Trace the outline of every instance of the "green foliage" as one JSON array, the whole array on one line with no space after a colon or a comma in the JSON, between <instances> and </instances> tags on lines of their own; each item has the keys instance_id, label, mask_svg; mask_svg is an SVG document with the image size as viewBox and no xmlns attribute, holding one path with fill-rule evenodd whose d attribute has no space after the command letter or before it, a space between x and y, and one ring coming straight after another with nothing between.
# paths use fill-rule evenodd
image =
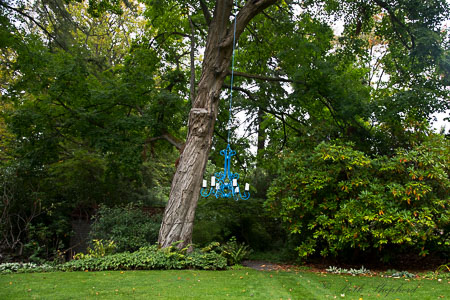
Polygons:
<instances>
[{"instance_id":1,"label":"green foliage","mask_svg":"<svg viewBox=\"0 0 450 300\"><path fill-rule=\"evenodd\" d=\"M114 241L107 241L99 240L94 239L92 242L94 248L88 247L86 255L82 253L78 253L72 258L77 259L98 258L113 254L115 251L117 247Z\"/></svg>"},{"instance_id":2,"label":"green foliage","mask_svg":"<svg viewBox=\"0 0 450 300\"><path fill-rule=\"evenodd\" d=\"M283 222L290 233L301 237L301 241L297 246L298 255L304 259L314 253L324 256L335 255L344 250L354 249L382 251L384 247L396 246L400 250L410 249L423 256L437 249L448 249L449 241L449 225L450 219L448 213L450 180L449 175L450 148L447 141L440 135L430 135L425 142L409 150L398 149L395 156L371 158L360 151L354 150L352 145L338 142L322 143L316 147L312 153L291 153L285 156L284 166L269 190L266 206Z\"/></svg>"},{"instance_id":3,"label":"green foliage","mask_svg":"<svg viewBox=\"0 0 450 300\"><path fill-rule=\"evenodd\" d=\"M143 247L153 244L157 241L160 224L160 216L150 216L143 212L141 208L131 204L124 207L118 207L110 208L102 205L98 210L91 227L90 236L92 240L106 240L113 241L118 252L130 251L131 252Z\"/></svg>"},{"instance_id":4,"label":"green foliage","mask_svg":"<svg viewBox=\"0 0 450 300\"><path fill-rule=\"evenodd\" d=\"M424 274L421 274L423 278L434 279L450 279L450 269L449 264L445 264L447 265L442 265L440 266L433 272L430 271Z\"/></svg>"},{"instance_id":5,"label":"green foliage","mask_svg":"<svg viewBox=\"0 0 450 300\"><path fill-rule=\"evenodd\" d=\"M88 270L93 271L116 270L140 270L163 269L183 269L188 268L214 270L227 268L226 259L220 255L214 252L207 252L195 251L190 253L186 253L187 249L180 250L175 246L171 246L160 250L156 245L144 247L132 253L126 252L95 258L87 258L71 261L60 266L60 270L71 271L83 271Z\"/></svg>"},{"instance_id":6,"label":"green foliage","mask_svg":"<svg viewBox=\"0 0 450 300\"><path fill-rule=\"evenodd\" d=\"M437 268L435 272L438 274L439 273L450 273L450 264L445 264L447 265L442 265Z\"/></svg>"},{"instance_id":7,"label":"green foliage","mask_svg":"<svg viewBox=\"0 0 450 300\"><path fill-rule=\"evenodd\" d=\"M203 246L208 244L213 241L224 243L233 236L236 236L237 240L244 242L254 249L263 250L267 250L276 247L280 244L280 240L284 238L284 231L281 227L263 207L264 199L255 197L245 201L235 201L232 199L226 199L219 201L214 197L199 200L198 208L193 235L193 243Z\"/></svg>"},{"instance_id":8,"label":"green foliage","mask_svg":"<svg viewBox=\"0 0 450 300\"><path fill-rule=\"evenodd\" d=\"M439 273L428 271L430 272L423 273L422 272L421 277L424 278L432 280L439 280L437 281L448 279L446 280L450 279L450 273Z\"/></svg>"},{"instance_id":9,"label":"green foliage","mask_svg":"<svg viewBox=\"0 0 450 300\"><path fill-rule=\"evenodd\" d=\"M187 267L197 269L212 270L219 270L227 268L227 260L222 256L214 252L209 252L195 251L188 254L186 258L187 262Z\"/></svg>"},{"instance_id":10,"label":"green foliage","mask_svg":"<svg viewBox=\"0 0 450 300\"><path fill-rule=\"evenodd\" d=\"M0 274L21 273L47 272L57 271L57 268L51 265L47 264L24 263L3 263L1 264L0 265Z\"/></svg>"},{"instance_id":11,"label":"green foliage","mask_svg":"<svg viewBox=\"0 0 450 300\"><path fill-rule=\"evenodd\" d=\"M212 242L203 248L202 247L201 252L206 253L214 253L219 254L225 258L229 266L237 265L241 263L243 259L247 258L250 253L252 252L248 245L242 243L238 243L234 235L230 240L225 243L221 244L218 242Z\"/></svg>"},{"instance_id":12,"label":"green foliage","mask_svg":"<svg viewBox=\"0 0 450 300\"><path fill-rule=\"evenodd\" d=\"M347 269L343 268L339 268L335 266L328 266L330 267L326 269L327 272L335 274L348 274L353 276L360 275L370 275L371 273L371 271L367 269L363 266L359 269L352 269L354 268Z\"/></svg>"},{"instance_id":13,"label":"green foliage","mask_svg":"<svg viewBox=\"0 0 450 300\"><path fill-rule=\"evenodd\" d=\"M204 198L200 198L197 209L194 229L193 234L193 243L201 246L205 246L214 241L220 242L222 244L226 243L231 237L235 236L238 241L243 242L256 251L265 251L282 248L286 234L284 230L277 220L264 208L265 195L271 179L270 175L262 168L256 168L243 179L243 182L250 182L252 196L247 201L235 201L232 199L224 199L219 201L214 197ZM207 172L204 177L209 178L214 172L213 165L207 164Z\"/></svg>"},{"instance_id":14,"label":"green foliage","mask_svg":"<svg viewBox=\"0 0 450 300\"><path fill-rule=\"evenodd\" d=\"M445 264L447 265L442 265L437 268L430 277L430 278L435 279L450 279L450 269L449 264Z\"/></svg>"},{"instance_id":15,"label":"green foliage","mask_svg":"<svg viewBox=\"0 0 450 300\"><path fill-rule=\"evenodd\" d=\"M235 237L232 237L229 241L222 245L220 248L222 250L221 255L223 256L227 259L228 265L233 265L240 264L244 258L245 258L249 255L251 251L248 245L242 244L244 243L239 243L237 242Z\"/></svg>"},{"instance_id":16,"label":"green foliage","mask_svg":"<svg viewBox=\"0 0 450 300\"><path fill-rule=\"evenodd\" d=\"M382 276L386 276L396 278L415 278L416 276L416 275L411 273L407 271L398 271L394 269L390 269L385 272L383 272L384 275Z\"/></svg>"}]
</instances>

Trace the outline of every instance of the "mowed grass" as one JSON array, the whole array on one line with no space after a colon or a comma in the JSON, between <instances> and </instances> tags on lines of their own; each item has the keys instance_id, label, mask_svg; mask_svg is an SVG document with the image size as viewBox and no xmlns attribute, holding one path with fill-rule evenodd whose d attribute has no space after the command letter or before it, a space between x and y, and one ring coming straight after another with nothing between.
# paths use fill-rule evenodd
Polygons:
<instances>
[{"instance_id":1,"label":"mowed grass","mask_svg":"<svg viewBox=\"0 0 450 300\"><path fill-rule=\"evenodd\" d=\"M0 299L286 299L420 299L450 299L450 284L449 280L399 279L375 277L364 277L324 274L310 272L258 271L250 269L242 270L212 271L178 270L160 271L125 271L89 272L60 272L0 275Z\"/></svg>"}]
</instances>

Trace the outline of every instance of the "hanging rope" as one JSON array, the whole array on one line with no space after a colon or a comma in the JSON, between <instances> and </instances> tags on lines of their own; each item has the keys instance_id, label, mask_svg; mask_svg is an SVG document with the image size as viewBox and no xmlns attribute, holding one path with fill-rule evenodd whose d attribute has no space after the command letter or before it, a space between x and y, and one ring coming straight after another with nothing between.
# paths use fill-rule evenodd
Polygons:
<instances>
[{"instance_id":1,"label":"hanging rope","mask_svg":"<svg viewBox=\"0 0 450 300\"><path fill-rule=\"evenodd\" d=\"M234 20L233 41L232 59L231 74L230 90L229 105L229 118L227 126L228 126L228 136L227 141L229 145L230 142L231 127L232 111L232 103L233 91L234 71L234 62L235 56L236 36L236 27L237 15L235 12ZM236 6L236 0L234 2L234 8L238 7Z\"/></svg>"}]
</instances>

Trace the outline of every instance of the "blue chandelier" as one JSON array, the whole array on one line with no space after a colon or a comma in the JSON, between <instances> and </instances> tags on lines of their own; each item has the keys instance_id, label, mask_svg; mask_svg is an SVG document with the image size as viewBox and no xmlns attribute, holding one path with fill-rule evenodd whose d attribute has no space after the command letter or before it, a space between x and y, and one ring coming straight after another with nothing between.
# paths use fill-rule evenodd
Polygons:
<instances>
[{"instance_id":1,"label":"blue chandelier","mask_svg":"<svg viewBox=\"0 0 450 300\"><path fill-rule=\"evenodd\" d=\"M208 197L212 194L217 198L233 198L237 201L240 197L243 200L247 200L250 196L248 183L245 184L245 188L243 193L242 193L238 183L239 175L238 173L232 173L230 168L231 162L231 157L237 153L231 149L230 144L228 144L226 149L220 151L220 153L224 158L224 170L216 173L211 178L211 186L209 190L207 188L207 180L203 180L203 183L201 191L201 196Z\"/></svg>"},{"instance_id":2,"label":"blue chandelier","mask_svg":"<svg viewBox=\"0 0 450 300\"><path fill-rule=\"evenodd\" d=\"M243 194L239 186L238 180L240 176L236 173L231 173L231 157L236 155L235 151L231 149L230 142L231 119L232 111L232 100L233 90L234 68L235 47L236 41L235 42L236 25L236 15L234 21L233 49L232 54L231 82L229 104L228 140L227 148L220 151L220 155L224 156L224 170L216 173L211 178L211 187L207 189L207 180L203 180L202 188L200 192L202 197L208 197L213 194L217 198L230 198L246 200L250 198L249 186L246 182Z\"/></svg>"}]
</instances>

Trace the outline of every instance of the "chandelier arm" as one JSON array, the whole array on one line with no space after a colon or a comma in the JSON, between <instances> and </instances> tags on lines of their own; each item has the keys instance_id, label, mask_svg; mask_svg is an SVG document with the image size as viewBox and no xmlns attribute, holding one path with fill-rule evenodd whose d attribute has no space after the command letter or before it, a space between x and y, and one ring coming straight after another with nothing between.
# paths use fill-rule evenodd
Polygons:
<instances>
[{"instance_id":1,"label":"chandelier arm","mask_svg":"<svg viewBox=\"0 0 450 300\"><path fill-rule=\"evenodd\" d=\"M201 192L200 190L201 196L205 197L209 197L213 191L213 187L211 187L208 193L207 190L208 189L202 188L201 187Z\"/></svg>"}]
</instances>

